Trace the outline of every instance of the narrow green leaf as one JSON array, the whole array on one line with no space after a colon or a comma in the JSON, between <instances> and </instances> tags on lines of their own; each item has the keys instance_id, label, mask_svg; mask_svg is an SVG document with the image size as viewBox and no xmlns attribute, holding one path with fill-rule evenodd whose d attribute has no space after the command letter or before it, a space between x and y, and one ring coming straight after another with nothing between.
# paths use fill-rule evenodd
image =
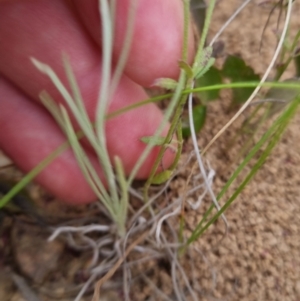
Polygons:
<instances>
[{"instance_id":1,"label":"narrow green leaf","mask_svg":"<svg viewBox=\"0 0 300 301\"><path fill-rule=\"evenodd\" d=\"M141 141L146 144L152 143L152 145L156 146L160 146L164 144L166 138L164 137L147 136L146 136L139 139L141 140Z\"/></svg>"},{"instance_id":2,"label":"narrow green leaf","mask_svg":"<svg viewBox=\"0 0 300 301\"><path fill-rule=\"evenodd\" d=\"M239 174L245 167L255 156L257 152L262 151L261 155L259 157L253 166L251 166L250 171L239 186L234 192L221 209L221 210L217 212L211 220L207 222L207 224L202 227L202 225L212 211L213 205L208 209L203 218L193 231L190 237L187 242L187 246L200 237L208 228L212 224L224 213L258 171L265 162L267 158L270 154L273 149L278 143L280 138L287 127L290 121L295 114L299 105L300 98L294 100L287 109L276 120L267 131L260 139L255 146L251 149L249 153L243 161L231 176L218 195L217 199L219 200L225 193L229 187ZM263 146L267 141L267 145L264 149Z\"/></svg>"},{"instance_id":3,"label":"narrow green leaf","mask_svg":"<svg viewBox=\"0 0 300 301\"><path fill-rule=\"evenodd\" d=\"M296 69L296 76L299 77L300 77L300 48L298 48L295 54L294 61Z\"/></svg>"},{"instance_id":4,"label":"narrow green leaf","mask_svg":"<svg viewBox=\"0 0 300 301\"><path fill-rule=\"evenodd\" d=\"M213 66L215 62L215 58L211 57L208 61L206 65L196 74L195 78L198 79L202 76Z\"/></svg>"},{"instance_id":5,"label":"narrow green leaf","mask_svg":"<svg viewBox=\"0 0 300 301\"><path fill-rule=\"evenodd\" d=\"M194 74L198 75L207 65L212 57L213 49L213 47L211 46L207 46L209 47L204 48L199 58L199 61L195 64L194 73Z\"/></svg>"},{"instance_id":6,"label":"narrow green leaf","mask_svg":"<svg viewBox=\"0 0 300 301\"><path fill-rule=\"evenodd\" d=\"M167 181L170 177L172 175L172 171L170 170L167 170L163 171L154 176L151 183L154 184L158 185L163 183Z\"/></svg>"},{"instance_id":7,"label":"narrow green leaf","mask_svg":"<svg viewBox=\"0 0 300 301\"><path fill-rule=\"evenodd\" d=\"M293 101L300 93L300 78L292 78L284 81L282 82L287 82L292 83L299 84L299 88L288 89L284 88L278 88L274 87L269 89L264 98L264 99L272 101L268 112L267 117L270 117L279 112L286 107L286 105Z\"/></svg>"},{"instance_id":8,"label":"narrow green leaf","mask_svg":"<svg viewBox=\"0 0 300 301\"><path fill-rule=\"evenodd\" d=\"M160 78L156 80L155 79L154 86L162 87L161 88L169 90L175 90L177 86L178 82L173 79L169 78Z\"/></svg>"},{"instance_id":9,"label":"narrow green leaf","mask_svg":"<svg viewBox=\"0 0 300 301\"><path fill-rule=\"evenodd\" d=\"M188 78L193 78L193 71L190 65L189 65L184 61L180 60L178 64L181 69L185 71Z\"/></svg>"}]
</instances>

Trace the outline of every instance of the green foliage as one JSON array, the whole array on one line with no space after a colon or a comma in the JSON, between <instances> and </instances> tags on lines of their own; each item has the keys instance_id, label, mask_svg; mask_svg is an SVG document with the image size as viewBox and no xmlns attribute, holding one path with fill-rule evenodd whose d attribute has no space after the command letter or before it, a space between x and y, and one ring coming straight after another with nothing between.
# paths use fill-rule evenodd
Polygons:
<instances>
[{"instance_id":1,"label":"green foliage","mask_svg":"<svg viewBox=\"0 0 300 301\"><path fill-rule=\"evenodd\" d=\"M193 116L195 131L199 133L205 122L207 106L208 102L219 98L220 89L236 87L239 82L239 87L233 90L233 104L243 103L251 94L259 80L259 76L240 58L232 55L228 56L222 69L220 70L213 66L215 60L212 56L213 50L212 46L204 47L212 14L216 0L209 1L209 6L202 33L195 60L192 66L187 64L188 34L189 21L188 12L189 0L184 0L185 17L184 40L182 57L179 63L181 71L178 82L172 79L166 78L159 79L156 84L168 90L173 90L169 104L164 114L164 119L154 136L142 137L141 141L147 144L145 152L138 158L137 163L127 180L120 159L115 157L111 163L106 149L104 127L106 107L109 97L116 86L123 69L130 46L130 39L126 39L127 43L114 78L110 83L112 72L111 67L112 31L113 24L109 18L108 7L102 7L102 18L106 26L102 26L105 40L103 52L103 59L104 65L102 77L101 90L97 112L96 128L89 121L81 100L80 92L76 87L76 82L69 65L64 63L72 94L68 93L68 89L59 85L59 80L48 66L35 62L37 68L42 72L47 74L65 97L70 100L68 104L72 110L85 135L96 148L100 163L109 181L107 189L100 183L95 171L84 155L83 150L78 140L80 136L75 134L65 109L55 107L48 95L42 94L44 100L48 98L49 108L56 117L69 139L69 143L66 143L59 148L23 180L0 201L0 207L4 205L18 190L32 179L60 153L71 145L80 165L90 184L109 211L114 222L118 225L119 233L123 236L126 232L126 222L128 202L128 190L137 172L149 154L152 146L161 146L160 151L145 187L144 194L144 202L148 201L148 191L150 184L160 184L168 180L176 166L181 153L182 137L187 138L191 132L188 122L182 114L186 101L186 95L193 92L193 80L202 103L193 108ZM277 142L292 116L298 104L291 100L286 111L257 143L232 176L219 195L218 200L221 197L251 159L257 159L254 167L220 211L209 220L213 207L208 210L188 241L189 244L198 237L224 212L262 165L270 152ZM170 169L157 173L165 151L176 133L178 139L178 149L175 162ZM166 98L166 96L158 96L123 109L114 114L110 114L109 118L138 106ZM166 137L159 137L168 122L172 125ZM299 56L295 56L295 61L298 77L300 73L300 61ZM128 37L132 36L133 21L129 18L129 32ZM270 89L269 96L273 94L279 95L282 90ZM231 84L221 86L224 78L230 79ZM294 100L295 95L287 97ZM287 98L285 93L281 98ZM97 137L93 136L97 130ZM111 168L114 162L115 169Z\"/></svg>"},{"instance_id":2,"label":"green foliage","mask_svg":"<svg viewBox=\"0 0 300 301\"><path fill-rule=\"evenodd\" d=\"M200 73L201 77L196 80L196 87L202 87L221 84L225 78L230 79L231 83L248 82L258 82L260 79L259 75L255 74L254 70L251 67L247 66L243 59L233 55L229 55L226 60L221 70L213 66L209 66L213 61L209 61L204 71L206 71L203 75L201 71ZM255 87L241 87L233 90L233 96L232 103L237 104L245 102L250 95L253 91ZM197 93L203 103L207 103L209 101L215 100L219 98L220 89L215 89L213 90L203 91ZM207 66L210 69L206 70Z\"/></svg>"},{"instance_id":3,"label":"green foliage","mask_svg":"<svg viewBox=\"0 0 300 301\"><path fill-rule=\"evenodd\" d=\"M251 167L249 172L244 178L232 195L226 202L224 206L203 226L203 225L211 214L213 209L213 205L208 209L199 223L195 228L187 242L187 246L198 239L208 228L211 225L225 212L246 186L252 179L265 162L273 149L276 146L289 123L294 116L300 103L300 98L296 98L290 104L286 110L281 114L267 131L253 147L238 167L233 173L218 195L217 199L220 200L238 176L245 168L249 164L252 159L256 159L256 162Z\"/></svg>"},{"instance_id":4,"label":"green foliage","mask_svg":"<svg viewBox=\"0 0 300 301\"><path fill-rule=\"evenodd\" d=\"M151 184L155 184L157 185L161 184L165 182L169 179L172 174L172 171L170 170L167 170L163 171L155 175L152 179L152 180Z\"/></svg>"},{"instance_id":5,"label":"green foliage","mask_svg":"<svg viewBox=\"0 0 300 301\"><path fill-rule=\"evenodd\" d=\"M65 141L65 143L61 145L42 161L33 169L27 174L2 197L1 196L0 203L0 209L2 208L27 185L43 170L59 155L69 147L69 143ZM78 140L79 139L83 137L82 133L81 133L77 135Z\"/></svg>"},{"instance_id":6,"label":"green foliage","mask_svg":"<svg viewBox=\"0 0 300 301\"><path fill-rule=\"evenodd\" d=\"M296 51L294 60L296 69L296 76L299 77L300 77L300 48L298 49L296 50L298 51Z\"/></svg>"},{"instance_id":7,"label":"green foliage","mask_svg":"<svg viewBox=\"0 0 300 301\"><path fill-rule=\"evenodd\" d=\"M155 81L154 86L157 86L164 89L169 90L175 90L177 85L177 81L174 80L170 78L160 78Z\"/></svg>"},{"instance_id":8,"label":"green foliage","mask_svg":"<svg viewBox=\"0 0 300 301\"><path fill-rule=\"evenodd\" d=\"M215 67L213 65L203 76L196 80L195 85L196 89L198 87L202 87L214 85L222 84L223 81L221 71ZM201 99L202 103L206 103L209 101L215 100L219 98L220 89L214 89L216 90L211 90L201 91L196 93L199 97Z\"/></svg>"},{"instance_id":9,"label":"green foliage","mask_svg":"<svg viewBox=\"0 0 300 301\"><path fill-rule=\"evenodd\" d=\"M156 146L160 146L164 144L166 139L165 137L146 136L139 139L141 140L141 141L146 144L150 144L151 142L151 144Z\"/></svg>"},{"instance_id":10,"label":"green foliage","mask_svg":"<svg viewBox=\"0 0 300 301\"><path fill-rule=\"evenodd\" d=\"M212 56L213 47L209 46L203 49L203 53L199 57L199 61L195 68L194 66L195 82L196 88L214 85L221 85L225 78L230 79L232 83L260 81L260 77L255 73L251 67L247 66L243 59L235 56L229 55L226 60L222 69L222 71L213 66L215 60ZM209 102L219 98L220 88L217 89L200 91L197 93L203 105L193 109L194 123L196 132L199 132L203 126L205 121L206 111L205 105ZM245 102L251 94L255 88L255 87L244 87L233 89L233 95L232 104L237 104ZM183 137L186 138L190 136L189 126L187 121L183 119L183 130L182 128Z\"/></svg>"},{"instance_id":11,"label":"green foliage","mask_svg":"<svg viewBox=\"0 0 300 301\"><path fill-rule=\"evenodd\" d=\"M180 68L181 69L185 71L188 78L193 78L193 71L191 67L192 66L190 66L184 61L180 60L178 63L178 64Z\"/></svg>"},{"instance_id":12,"label":"green foliage","mask_svg":"<svg viewBox=\"0 0 300 301\"><path fill-rule=\"evenodd\" d=\"M194 76L196 79L200 77L205 74L214 63L215 59L212 56L213 51L213 47L211 46L207 46L209 47L204 48L199 57L199 61L195 64L194 69Z\"/></svg>"},{"instance_id":13,"label":"green foliage","mask_svg":"<svg viewBox=\"0 0 300 301\"><path fill-rule=\"evenodd\" d=\"M206 114L207 107L203 105L198 105L193 108L193 118L195 131L196 133L200 131L204 125L205 124ZM191 134L190 125L189 127L189 122L188 118L183 118L182 125L182 134L183 138L188 138Z\"/></svg>"},{"instance_id":14,"label":"green foliage","mask_svg":"<svg viewBox=\"0 0 300 301\"><path fill-rule=\"evenodd\" d=\"M195 76L195 79L198 79L206 73L210 68L211 67L213 66L215 62L215 58L211 57L210 57L207 62L204 68L199 71Z\"/></svg>"},{"instance_id":15,"label":"green foliage","mask_svg":"<svg viewBox=\"0 0 300 301\"><path fill-rule=\"evenodd\" d=\"M295 99L300 93L300 79L298 78L291 78L293 79L288 79L282 82L290 83L294 83L299 85L299 87L297 88L292 89L288 89L273 87L269 89L264 98L265 100L270 101L270 104L268 110L267 117L270 117L279 112L283 109L285 108L285 106Z\"/></svg>"},{"instance_id":16,"label":"green foliage","mask_svg":"<svg viewBox=\"0 0 300 301\"><path fill-rule=\"evenodd\" d=\"M56 104L49 94L44 91L39 95L42 101L52 114L60 126L67 137L82 172L93 191L102 202L110 214L117 226L120 236L125 235L125 224L127 216L128 198L128 188L120 161L115 157L117 177L114 177L114 171L111 162L108 157L108 152L106 148L105 139L101 139L101 131L96 135L92 123L89 119L83 104L83 100L80 95L77 83L71 67L66 57L64 63L67 76L71 88L72 94L69 93L52 69L47 65L41 63L36 60L32 59L33 63L39 71L47 75L63 96L69 108L72 112L81 128L97 155L108 183L108 190L102 182L80 143L77 135L74 129L69 116L65 107L61 105ZM104 122L105 117L100 110L96 119L96 123ZM119 196L117 190L117 183L121 186L123 194Z\"/></svg>"},{"instance_id":17,"label":"green foliage","mask_svg":"<svg viewBox=\"0 0 300 301\"><path fill-rule=\"evenodd\" d=\"M255 74L254 70L250 67L246 65L243 59L233 55L229 55L226 60L223 67L222 71L222 75L227 78L228 78L233 82L244 82L259 81L260 79L259 75ZM239 104L245 102L253 92L254 88L241 88L233 90L233 95L232 104Z\"/></svg>"}]
</instances>

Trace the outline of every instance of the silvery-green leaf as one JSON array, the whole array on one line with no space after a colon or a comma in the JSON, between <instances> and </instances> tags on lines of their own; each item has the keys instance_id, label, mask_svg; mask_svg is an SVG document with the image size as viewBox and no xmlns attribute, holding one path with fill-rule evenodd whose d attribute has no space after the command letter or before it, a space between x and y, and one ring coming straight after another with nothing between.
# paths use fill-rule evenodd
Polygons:
<instances>
[{"instance_id":1,"label":"silvery-green leaf","mask_svg":"<svg viewBox=\"0 0 300 301\"><path fill-rule=\"evenodd\" d=\"M209 47L204 48L199 58L199 61L195 64L194 69L194 74L198 74L203 70L201 69L205 68L211 58L212 58L213 48L212 46L207 46Z\"/></svg>"},{"instance_id":2,"label":"silvery-green leaf","mask_svg":"<svg viewBox=\"0 0 300 301\"><path fill-rule=\"evenodd\" d=\"M155 146L159 146L163 145L165 141L165 137L146 136L139 139L146 144L152 143Z\"/></svg>"},{"instance_id":3,"label":"silvery-green leaf","mask_svg":"<svg viewBox=\"0 0 300 301\"><path fill-rule=\"evenodd\" d=\"M204 75L214 64L215 62L215 58L211 57L204 68L199 71L198 74L196 74L195 78L197 79Z\"/></svg>"},{"instance_id":4,"label":"silvery-green leaf","mask_svg":"<svg viewBox=\"0 0 300 301\"><path fill-rule=\"evenodd\" d=\"M162 78L155 80L154 85L155 86L161 87L161 88L169 90L175 90L177 86L177 81L173 80L175 79L167 78Z\"/></svg>"}]
</instances>

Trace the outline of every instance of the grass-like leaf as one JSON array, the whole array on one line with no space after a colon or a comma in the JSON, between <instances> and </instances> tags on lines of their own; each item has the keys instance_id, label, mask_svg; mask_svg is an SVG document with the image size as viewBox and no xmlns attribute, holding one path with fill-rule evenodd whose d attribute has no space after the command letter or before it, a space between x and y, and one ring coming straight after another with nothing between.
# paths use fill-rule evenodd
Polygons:
<instances>
[{"instance_id":1,"label":"grass-like leaf","mask_svg":"<svg viewBox=\"0 0 300 301\"><path fill-rule=\"evenodd\" d=\"M199 238L208 228L211 225L216 221L221 214L225 212L249 182L255 175L265 162L271 152L278 142L284 131L288 125L290 121L296 112L300 102L300 98L296 98L285 111L276 120L268 130L261 138L251 150L244 160L234 172L221 191L218 195L217 198L219 201L237 177L254 156L259 152L267 141L268 143L264 150L255 163L248 174L232 195L227 201L223 207L216 213L212 219L203 226L202 226L205 221L213 209L213 205L209 208L200 222L194 230L187 242L187 246L188 245Z\"/></svg>"}]
</instances>

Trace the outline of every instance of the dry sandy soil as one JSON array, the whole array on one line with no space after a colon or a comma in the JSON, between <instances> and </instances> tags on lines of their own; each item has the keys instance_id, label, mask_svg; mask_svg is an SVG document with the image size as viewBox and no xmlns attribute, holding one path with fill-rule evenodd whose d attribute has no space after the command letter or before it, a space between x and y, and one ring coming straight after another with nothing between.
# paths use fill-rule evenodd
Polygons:
<instances>
[{"instance_id":1,"label":"dry sandy soil","mask_svg":"<svg viewBox=\"0 0 300 301\"><path fill-rule=\"evenodd\" d=\"M195 243L202 255L192 256L199 300L261 301L300 301L300 178L299 174L300 158L300 141L299 137L300 114L297 114L281 141L263 167L226 213L230 227L228 236L219 243L225 228L221 221L209 229L207 233ZM14 283L21 280L15 275L22 275L31 288L39 292L40 300L73 300L64 289L71 278L75 284L82 282L86 275L78 273L83 267L89 254L83 255L70 250L59 240L47 245L45 241L49 233L20 214L13 217L4 217L0 226L0 301L26 301L23 285L23 296L8 275L14 271ZM254 0L228 28L221 38L225 45L225 54L238 54L262 76L271 59L276 43L275 32L277 12L273 17L263 37L264 43L260 53L259 45L263 28L266 22L270 9L258 5ZM228 149L227 142L234 135L242 122L238 121L209 150L207 157L217 174L213 188L218 191L234 169L234 159L243 141L241 138L233 148ZM204 129L199 136L199 145L202 149L234 113L228 110L230 94L225 92L219 101L211 104L208 108L208 118ZM230 16L241 1L232 0L218 2L211 31L212 36ZM150 300L151 289L144 285L133 294L132 300ZM171 183L171 193L177 195L180 191L182 182L188 175L189 167L185 173ZM34 187L31 193L48 197L46 210L55 212L58 205L38 188ZM81 208L71 209L59 204L60 212L68 212L69 217L85 217ZM293 12L292 30L297 30L300 26L299 14L300 6L296 0ZM200 214L191 213L188 217L188 224L192 226L200 219ZM160 286L168 292L171 280L165 277L165 283ZM164 283L164 272L158 267L156 272ZM293 77L293 67L284 77ZM95 209L91 206L85 209L92 215ZM188 151L191 147L189 141L185 147ZM103 300L116 300L114 296ZM65 266L63 274L59 267ZM183 155L182 162L187 158ZM90 295L85 300L91 300Z\"/></svg>"}]
</instances>

